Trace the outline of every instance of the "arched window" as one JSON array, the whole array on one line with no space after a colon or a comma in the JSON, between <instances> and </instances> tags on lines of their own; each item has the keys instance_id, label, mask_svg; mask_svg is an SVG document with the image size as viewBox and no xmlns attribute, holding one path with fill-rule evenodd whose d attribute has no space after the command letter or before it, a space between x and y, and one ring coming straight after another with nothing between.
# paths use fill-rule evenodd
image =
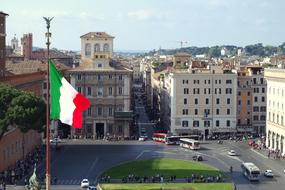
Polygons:
<instances>
[{"instance_id":1,"label":"arched window","mask_svg":"<svg viewBox=\"0 0 285 190\"><path fill-rule=\"evenodd\" d=\"M104 52L109 52L109 44L105 43L107 44L104 44L103 49Z\"/></svg>"},{"instance_id":2,"label":"arched window","mask_svg":"<svg viewBox=\"0 0 285 190\"><path fill-rule=\"evenodd\" d=\"M100 52L100 44L96 43L94 46L94 52Z\"/></svg>"},{"instance_id":3,"label":"arched window","mask_svg":"<svg viewBox=\"0 0 285 190\"><path fill-rule=\"evenodd\" d=\"M85 56L91 56L91 44L90 43L86 43L85 46Z\"/></svg>"}]
</instances>

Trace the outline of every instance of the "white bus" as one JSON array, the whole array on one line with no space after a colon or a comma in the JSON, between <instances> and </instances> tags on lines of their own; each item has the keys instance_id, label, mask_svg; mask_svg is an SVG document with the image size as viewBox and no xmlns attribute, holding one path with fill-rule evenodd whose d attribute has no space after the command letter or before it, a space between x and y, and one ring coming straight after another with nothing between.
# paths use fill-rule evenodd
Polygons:
<instances>
[{"instance_id":1,"label":"white bus","mask_svg":"<svg viewBox=\"0 0 285 190\"><path fill-rule=\"evenodd\" d=\"M185 138L181 138L180 141L180 146L186 148L193 149L191 150L196 150L200 149L200 142L196 140Z\"/></svg>"},{"instance_id":2,"label":"white bus","mask_svg":"<svg viewBox=\"0 0 285 190\"><path fill-rule=\"evenodd\" d=\"M242 169L243 175L246 177L251 181L259 181L260 177L260 169L254 164L250 162L245 162L247 163L242 163L241 167Z\"/></svg>"}]
</instances>

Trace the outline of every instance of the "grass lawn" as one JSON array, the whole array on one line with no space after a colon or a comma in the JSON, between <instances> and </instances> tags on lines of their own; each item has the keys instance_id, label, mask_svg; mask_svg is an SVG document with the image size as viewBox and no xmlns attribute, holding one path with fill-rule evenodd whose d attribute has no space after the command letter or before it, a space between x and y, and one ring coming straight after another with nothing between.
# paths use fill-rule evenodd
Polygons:
<instances>
[{"instance_id":1,"label":"grass lawn","mask_svg":"<svg viewBox=\"0 0 285 190\"><path fill-rule=\"evenodd\" d=\"M165 177L176 175L176 178L184 178L193 174L196 174L206 176L216 176L220 174L225 177L225 176L222 172L215 168L196 161L179 160L167 158L156 158L158 159L143 160L139 160L126 163L112 168L103 173L103 175L110 175L112 179L121 179L129 175L129 174L133 174L141 177L146 176L150 177L158 174L162 175Z\"/></svg>"},{"instance_id":2,"label":"grass lawn","mask_svg":"<svg viewBox=\"0 0 285 190\"><path fill-rule=\"evenodd\" d=\"M168 190L232 190L234 186L230 183L165 183L161 184L157 183L148 183L146 184L101 184L102 189L105 190L163 190L161 189Z\"/></svg>"}]
</instances>

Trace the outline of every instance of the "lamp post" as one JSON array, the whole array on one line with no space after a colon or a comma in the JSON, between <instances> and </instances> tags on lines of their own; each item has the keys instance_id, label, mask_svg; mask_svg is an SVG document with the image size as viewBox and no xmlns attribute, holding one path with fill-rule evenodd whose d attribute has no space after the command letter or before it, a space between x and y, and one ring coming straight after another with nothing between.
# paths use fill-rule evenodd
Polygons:
<instances>
[{"instance_id":1,"label":"lamp post","mask_svg":"<svg viewBox=\"0 0 285 190\"><path fill-rule=\"evenodd\" d=\"M50 128L49 124L50 120L50 114L49 116L50 110L50 101L49 97L50 89L49 81L50 83L49 70L49 60L50 56L49 51L50 43L49 38L51 37L51 33L49 32L50 24L50 23L53 18L47 17L43 17L46 22L47 33L46 31L45 36L47 39L46 46L47 44L47 59L48 57L47 64L47 94L46 99L47 103L46 110L46 190L50 190L50 178L51 180L50 171Z\"/></svg>"}]
</instances>

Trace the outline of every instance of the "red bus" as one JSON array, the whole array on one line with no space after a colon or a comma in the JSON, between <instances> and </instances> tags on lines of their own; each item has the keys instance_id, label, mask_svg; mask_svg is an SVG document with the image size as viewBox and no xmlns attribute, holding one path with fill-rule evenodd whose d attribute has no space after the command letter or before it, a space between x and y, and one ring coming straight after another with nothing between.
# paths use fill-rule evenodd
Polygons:
<instances>
[{"instance_id":1,"label":"red bus","mask_svg":"<svg viewBox=\"0 0 285 190\"><path fill-rule=\"evenodd\" d=\"M165 133L154 133L153 136L153 141L157 142L161 142L165 143L166 142L166 138L167 134Z\"/></svg>"}]
</instances>

